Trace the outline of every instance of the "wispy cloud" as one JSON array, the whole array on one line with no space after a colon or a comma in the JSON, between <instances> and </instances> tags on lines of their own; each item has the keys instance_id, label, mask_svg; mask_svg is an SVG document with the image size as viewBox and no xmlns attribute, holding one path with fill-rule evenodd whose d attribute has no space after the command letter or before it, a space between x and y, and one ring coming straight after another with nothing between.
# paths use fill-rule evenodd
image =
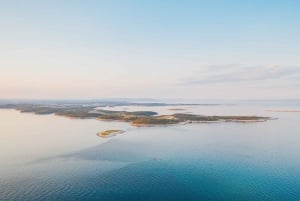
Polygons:
<instances>
[{"instance_id":1,"label":"wispy cloud","mask_svg":"<svg viewBox=\"0 0 300 201\"><path fill-rule=\"evenodd\" d=\"M208 66L200 68L199 71L193 73L193 75L180 80L180 84L185 85L209 84L214 83L224 83L245 82L250 82L254 81L259 82L273 80L286 79L290 79L291 81L300 80L300 67L292 67L270 66L245 66L234 64L224 65Z\"/></svg>"}]
</instances>

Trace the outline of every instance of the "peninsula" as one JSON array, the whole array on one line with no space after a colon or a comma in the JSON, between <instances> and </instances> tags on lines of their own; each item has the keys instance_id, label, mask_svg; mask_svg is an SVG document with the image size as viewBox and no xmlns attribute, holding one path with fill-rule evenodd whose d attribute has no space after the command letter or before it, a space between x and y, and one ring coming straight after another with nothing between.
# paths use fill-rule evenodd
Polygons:
<instances>
[{"instance_id":1,"label":"peninsula","mask_svg":"<svg viewBox=\"0 0 300 201\"><path fill-rule=\"evenodd\" d=\"M44 104L6 104L4 105L0 105L0 108L15 109L19 111L24 113L26 112L38 114L40 115L51 114L72 118L91 119L116 121L129 122L131 125L140 127L145 126L163 126L180 124L195 123L223 122L241 122L245 123L250 122L262 122L273 119L269 117L255 116L214 116L201 115L182 113L176 113L169 115L159 115L158 113L151 111L136 111L132 112L126 111L116 111L99 109L99 107L91 104L81 105L55 104L48 105ZM115 130L104 133L103 135L109 135L115 132Z\"/></svg>"}]
</instances>

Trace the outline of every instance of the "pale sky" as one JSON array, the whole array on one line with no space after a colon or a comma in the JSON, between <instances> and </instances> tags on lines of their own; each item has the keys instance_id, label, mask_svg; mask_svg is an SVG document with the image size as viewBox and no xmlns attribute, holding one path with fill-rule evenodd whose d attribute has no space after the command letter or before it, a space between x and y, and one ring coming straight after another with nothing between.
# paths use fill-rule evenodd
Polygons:
<instances>
[{"instance_id":1,"label":"pale sky","mask_svg":"<svg viewBox=\"0 0 300 201\"><path fill-rule=\"evenodd\" d=\"M124 98L177 98L200 99L253 99L300 98L300 1L292 0L248 0L243 1L233 0L180 1L166 0L133 0L89 1L29 0L25 1L3 0L0 4L0 98L57 99Z\"/></svg>"}]
</instances>

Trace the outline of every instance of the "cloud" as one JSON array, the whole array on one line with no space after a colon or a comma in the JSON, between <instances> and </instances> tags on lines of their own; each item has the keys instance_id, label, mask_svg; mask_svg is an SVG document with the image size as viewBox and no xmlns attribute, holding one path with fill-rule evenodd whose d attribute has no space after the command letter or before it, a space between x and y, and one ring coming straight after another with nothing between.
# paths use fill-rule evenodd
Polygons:
<instances>
[{"instance_id":1,"label":"cloud","mask_svg":"<svg viewBox=\"0 0 300 201\"><path fill-rule=\"evenodd\" d=\"M185 78L179 81L182 85L210 84L217 83L225 83L246 82L261 82L265 81L285 79L293 81L297 81L300 80L300 67L292 67L270 66L245 66L234 64L229 64L231 65L226 65L208 66L200 68L199 71L193 73L193 75Z\"/></svg>"}]
</instances>

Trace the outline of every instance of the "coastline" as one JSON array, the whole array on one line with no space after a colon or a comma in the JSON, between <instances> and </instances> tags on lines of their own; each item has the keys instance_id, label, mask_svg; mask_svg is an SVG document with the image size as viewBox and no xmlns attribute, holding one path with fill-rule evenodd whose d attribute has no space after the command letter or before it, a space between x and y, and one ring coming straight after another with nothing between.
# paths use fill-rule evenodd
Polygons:
<instances>
[{"instance_id":1,"label":"coastline","mask_svg":"<svg viewBox=\"0 0 300 201\"><path fill-rule=\"evenodd\" d=\"M171 124L153 124L139 123L135 123L131 122L130 124L133 126L140 127L157 127L174 126L180 125L195 124L202 124L219 123L225 123L229 122L238 123L254 123L265 122L269 120L277 120L277 118L268 118L270 119L254 120L225 120L207 121L188 121Z\"/></svg>"},{"instance_id":2,"label":"coastline","mask_svg":"<svg viewBox=\"0 0 300 201\"><path fill-rule=\"evenodd\" d=\"M272 109L268 110L265 111L269 112L283 112L296 113L300 113L300 110L296 110L290 109L292 110L286 109L282 109L284 110L278 109Z\"/></svg>"},{"instance_id":3,"label":"coastline","mask_svg":"<svg viewBox=\"0 0 300 201\"><path fill-rule=\"evenodd\" d=\"M183 125L193 123L215 123L228 122L247 123L264 122L270 120L274 120L277 118L265 117L264 116L236 115L224 116L192 114L184 113L176 113L168 115L164 114L159 114L155 112L151 111L136 111L132 112L124 111L114 111L110 110L96 109L97 107L88 105L86 106L71 106L59 105L59 107L56 105L41 105L27 104L23 105L15 104L9 105L4 105L0 108L7 109L14 109L23 113L33 113L39 115L53 114L58 116L62 116L71 119L95 119L101 121L108 121L127 122L133 126L140 127L162 126L166 126Z\"/></svg>"}]
</instances>

